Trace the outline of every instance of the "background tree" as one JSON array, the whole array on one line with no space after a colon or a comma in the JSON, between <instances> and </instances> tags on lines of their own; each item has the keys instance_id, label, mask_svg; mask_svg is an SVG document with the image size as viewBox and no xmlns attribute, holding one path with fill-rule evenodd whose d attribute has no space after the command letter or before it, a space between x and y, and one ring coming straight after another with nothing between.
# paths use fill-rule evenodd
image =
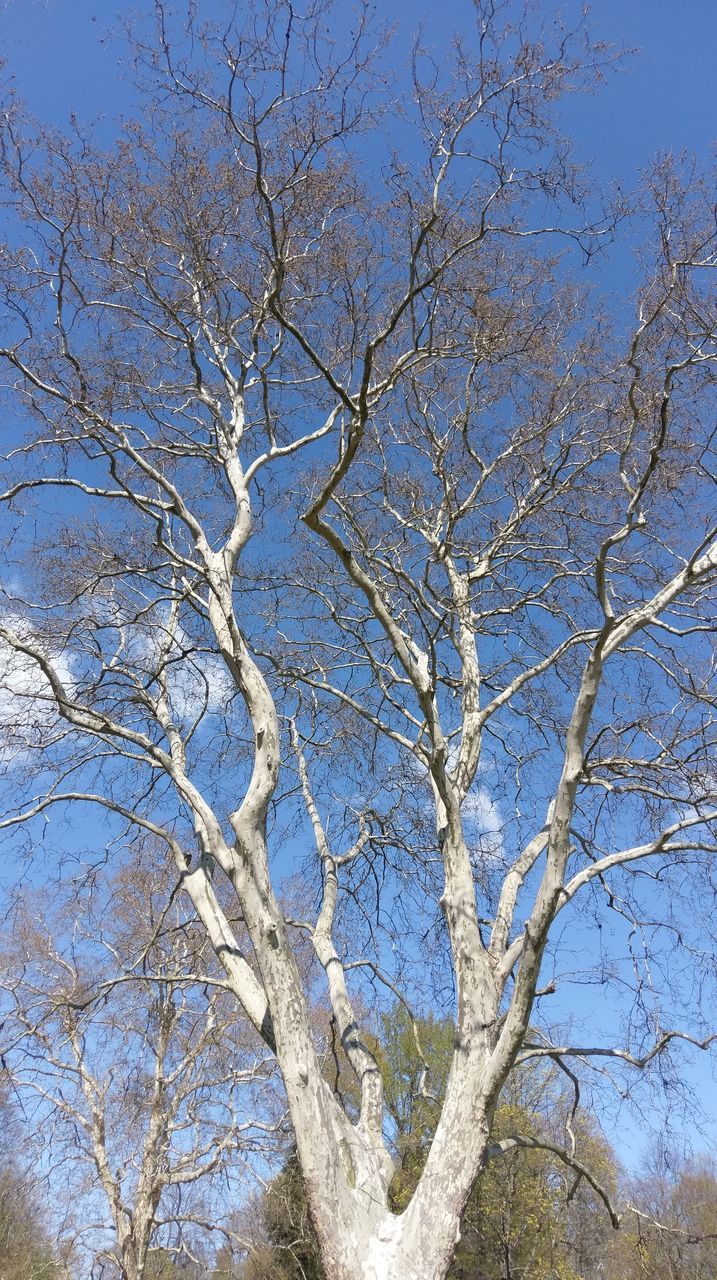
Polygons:
<instances>
[{"instance_id":1,"label":"background tree","mask_svg":"<svg viewBox=\"0 0 717 1280\"><path fill-rule=\"evenodd\" d=\"M711 191L691 172L656 164L632 224L643 245L634 303L612 320L560 250L573 245L589 259L627 210L598 205L554 125L560 95L595 83L611 54L529 6L477 2L442 65L416 46L410 91L399 96L381 74L382 39L361 7L351 30L333 40L329 6L318 0L299 16L289 4L257 4L214 25L174 22L159 3L152 33L136 37L136 64L149 89L145 112L107 153L89 137L40 136L11 103L3 127L4 200L12 212L2 258L5 388L19 441L6 457L9 554L1 700L9 727L6 829L33 845L48 814L104 808L115 825L162 841L240 1005L279 1063L324 1269L331 1280L442 1280L449 1269L467 1199L489 1151L492 1122L508 1075L529 1056L641 1072L681 1040L706 1047L714 1036L674 954L702 954L692 884L706 885L715 845L712 670L717 564L714 511L715 224ZM435 985L456 1017L442 1110L413 1196L399 1215L388 1202L393 1170L379 1064L358 1019L355 992L375 981L414 1000ZM556 1044L539 1006L563 972L557 954L583 903L580 931L602 911L616 924L579 948L605 1001L632 989L634 1008L622 1028ZM348 1115L327 1082L294 947L298 933L311 936L343 1047L362 1093L359 1116ZM312 839L319 910L312 920L287 921L276 892L288 833ZM494 1144L496 1157L536 1145L531 1135L507 1134ZM569 1139L548 1149L579 1173ZM390 150L395 133L411 141L407 160ZM624 945L633 950L629 979L618 961Z\"/></svg>"},{"instance_id":2,"label":"background tree","mask_svg":"<svg viewBox=\"0 0 717 1280\"><path fill-rule=\"evenodd\" d=\"M623 1256L625 1276L632 1280L649 1276L659 1280L705 1280L714 1273L717 1262L717 1178L714 1160L708 1156L689 1161L676 1161L670 1170L661 1161L662 1169L641 1180L635 1190L635 1196L644 1213L631 1226L628 1245Z\"/></svg>"},{"instance_id":3,"label":"background tree","mask_svg":"<svg viewBox=\"0 0 717 1280\"><path fill-rule=\"evenodd\" d=\"M153 865L147 848L141 873L123 869L104 893L94 874L63 903L44 903L36 891L18 901L0 970L3 1002L2 1051L6 1074L25 1109L29 1149L54 1190L57 1221L63 1237L73 1242L76 1264L84 1274L116 1274L124 1280L157 1280L200 1261L204 1245L212 1252L222 1238L227 1190L241 1184L238 1156L249 1174L253 1152L270 1151L279 1101L271 1096L271 1073L254 1037L240 1020L222 982L206 964L206 942L167 891L166 875Z\"/></svg>"},{"instance_id":4,"label":"background tree","mask_svg":"<svg viewBox=\"0 0 717 1280\"><path fill-rule=\"evenodd\" d=\"M0 1083L0 1274L4 1280L62 1280L69 1274L61 1259L52 1247L51 1229L43 1214L32 1178L27 1170L23 1170L18 1160L18 1141L21 1130L13 1114L6 1077L4 1072Z\"/></svg>"}]
</instances>

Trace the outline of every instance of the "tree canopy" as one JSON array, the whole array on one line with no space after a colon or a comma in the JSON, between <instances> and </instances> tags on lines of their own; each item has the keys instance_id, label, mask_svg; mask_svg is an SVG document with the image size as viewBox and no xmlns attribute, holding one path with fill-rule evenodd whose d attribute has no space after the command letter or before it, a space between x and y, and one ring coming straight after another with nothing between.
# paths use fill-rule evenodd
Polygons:
<instances>
[{"instance_id":1,"label":"tree canopy","mask_svg":"<svg viewBox=\"0 0 717 1280\"><path fill-rule=\"evenodd\" d=\"M207 15L157 2L141 12L130 36L142 109L109 145L92 129L41 127L8 92L0 132L0 179L7 224L0 247L1 391L10 433L0 484L6 554L1 624L2 830L39 880L73 882L73 858L87 860L107 891L107 864L134 865L141 886L147 842L159 849L189 918L177 926L181 990L218 986L277 1064L323 1268L329 1280L445 1280L475 1184L488 1197L495 1162L514 1183L556 1160L599 1199L615 1228L623 1218L608 1181L578 1158L571 1107L562 1134L536 1136L522 1110L493 1138L502 1099L529 1062L555 1065L579 1099L608 1080L620 1099L680 1053L713 1045L709 946L717 830L713 675L717 582L717 528L714 522L717 237L712 184L686 161L658 158L634 195L596 190L564 138L562 100L609 75L617 53L591 36L584 13L563 18L525 0L477 0L440 60L419 35L398 91L388 32L363 0L350 22L326 0L254 0ZM398 1001L452 1020L440 1105L422 1145L408 1194L393 1202L397 1128L369 1015ZM314 1013L319 983L354 1083L345 1100L332 1088ZM617 238L637 251L618 304L601 296L591 264ZM512 1249L537 1261L542 1244L507 1222ZM193 928L201 930L211 972L180 948ZM146 1259L127 1255L126 1280L141 1280Z\"/></svg>"}]
</instances>

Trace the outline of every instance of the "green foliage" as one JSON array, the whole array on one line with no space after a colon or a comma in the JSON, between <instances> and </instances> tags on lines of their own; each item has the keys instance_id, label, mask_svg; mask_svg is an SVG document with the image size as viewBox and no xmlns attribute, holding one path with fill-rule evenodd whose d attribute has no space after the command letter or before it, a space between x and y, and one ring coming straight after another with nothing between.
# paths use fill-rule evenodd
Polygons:
<instances>
[{"instance_id":1,"label":"green foliage","mask_svg":"<svg viewBox=\"0 0 717 1280\"><path fill-rule=\"evenodd\" d=\"M238 1269L232 1266L230 1258L218 1257L213 1280L325 1280L314 1230L310 1220L304 1186L296 1155L292 1153L279 1175L274 1179L263 1201L261 1210L267 1242L254 1250Z\"/></svg>"},{"instance_id":2,"label":"green foliage","mask_svg":"<svg viewBox=\"0 0 717 1280\"><path fill-rule=\"evenodd\" d=\"M674 1229L666 1231L627 1215L619 1233L613 1230L603 1205L583 1180L568 1203L568 1191L573 1179L548 1151L521 1149L490 1161L477 1181L464 1211L460 1240L446 1280L618 1280L714 1280L717 1275L717 1166L707 1161L691 1164L671 1181L659 1176L641 1185L638 1197L650 1214ZM400 1010L384 1018L379 1043L373 1046L381 1066L397 1168L388 1196L395 1213L405 1209L420 1176L437 1122L453 1046L452 1023L429 1017L419 1024L420 1052L410 1019ZM264 1198L262 1210L266 1242L238 1270L218 1269L213 1280L325 1280L296 1155L292 1155ZM518 1071L493 1120L492 1137L495 1141L516 1134L536 1138L553 1124L565 1105L550 1075L532 1066ZM617 1194L618 1171L613 1152L600 1134L585 1121L575 1125L579 1156L613 1197ZM353 1100L348 1064L337 1056L332 1084Z\"/></svg>"},{"instance_id":3,"label":"green foliage","mask_svg":"<svg viewBox=\"0 0 717 1280\"><path fill-rule=\"evenodd\" d=\"M476 1184L465 1210L461 1237L450 1273L454 1280L479 1276L484 1280L501 1280L508 1274L512 1280L579 1280L569 1261L565 1237L565 1189L546 1152L522 1150L509 1153L490 1163ZM537 1136L536 1127L526 1108L518 1103L507 1103L497 1110L492 1135L496 1139L518 1133L527 1136Z\"/></svg>"},{"instance_id":4,"label":"green foliage","mask_svg":"<svg viewBox=\"0 0 717 1280\"><path fill-rule=\"evenodd\" d=\"M566 1187L546 1152L520 1150L491 1162L478 1180L464 1212L461 1237L447 1280L577 1280L582 1279L571 1265L566 1218ZM382 1070L387 1111L390 1117L397 1169L389 1191L389 1203L396 1213L407 1206L420 1175L435 1131L453 1048L453 1027L450 1021L431 1017L422 1020L418 1028L420 1049L410 1020L401 1009L383 1019L380 1040L375 1049ZM324 1280L298 1162L293 1155L269 1190L262 1207L268 1245L254 1253L240 1272L240 1280ZM515 1132L536 1137L537 1129L528 1097L508 1100L497 1110L492 1133L496 1139ZM546 1081L532 1076L536 1092L545 1097ZM606 1146L592 1139L603 1160L610 1161ZM343 1092L345 1081L336 1080Z\"/></svg>"},{"instance_id":5,"label":"green foliage","mask_svg":"<svg viewBox=\"0 0 717 1280\"><path fill-rule=\"evenodd\" d=\"M324 1274L320 1263L317 1243L309 1216L303 1181L296 1156L292 1154L281 1174L273 1183L266 1197L264 1211L267 1233L273 1247L275 1269L270 1273L278 1280L324 1280Z\"/></svg>"},{"instance_id":6,"label":"green foliage","mask_svg":"<svg viewBox=\"0 0 717 1280\"><path fill-rule=\"evenodd\" d=\"M378 1056L383 1075L386 1107L395 1127L394 1144L400 1165L400 1172L406 1171L412 1191L416 1179L407 1172L417 1162L422 1168L423 1160L418 1154L426 1149L433 1135L452 1057L454 1032L453 1025L449 1020L430 1017L422 1019L418 1028L419 1040L417 1045L413 1024L402 1008L383 1017ZM394 1207L398 1210L403 1207L399 1175L391 1193L395 1198Z\"/></svg>"}]
</instances>

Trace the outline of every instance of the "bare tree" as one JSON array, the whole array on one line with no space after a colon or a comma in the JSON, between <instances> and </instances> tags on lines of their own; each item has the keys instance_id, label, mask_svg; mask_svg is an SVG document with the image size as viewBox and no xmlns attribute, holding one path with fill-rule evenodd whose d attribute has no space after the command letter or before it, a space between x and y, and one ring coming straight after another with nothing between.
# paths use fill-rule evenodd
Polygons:
<instances>
[{"instance_id":1,"label":"bare tree","mask_svg":"<svg viewBox=\"0 0 717 1280\"><path fill-rule=\"evenodd\" d=\"M552 122L555 99L594 82L613 55L528 8L479 0L448 64L415 47L410 91L397 97L364 7L343 42L330 40L326 5L256 4L242 26L174 29L158 3L156 31L137 43L137 67L149 86L146 111L108 154L83 137L31 136L16 108L3 129L5 186L18 219L3 250L4 362L16 432L28 417L27 435L8 453L5 497L15 585L8 581L2 707L9 721L7 830L32 842L48 814L105 809L116 823L163 841L238 1002L279 1062L326 1274L333 1280L441 1280L455 1246L462 1209L485 1160L527 1142L520 1134L490 1145L491 1119L508 1073L526 1055L550 1055L577 1078L583 1066L638 1072L667 1057L679 1040L709 1044L677 952L699 965L704 941L678 903L708 881L715 848L713 645L717 564L713 442L715 218L709 191L694 174L657 164L629 223L644 245L632 303L610 321L570 254L590 258L627 210L599 207ZM357 1020L355 993L371 981L419 1002L429 977L455 1002L455 1049L440 1118L417 1189L400 1216L387 1208L391 1171L379 1068ZM623 1042L555 1042L540 1014L540 999L577 966L569 932L584 901L579 948L603 997L630 986L636 999ZM307 930L326 978L337 1034L361 1088L360 1116L349 1116L325 1079L293 944ZM308 834L321 898L314 920L286 920L276 880ZM601 911L632 948L632 972L613 960ZM582 1179L568 1126L561 1158Z\"/></svg>"},{"instance_id":2,"label":"bare tree","mask_svg":"<svg viewBox=\"0 0 717 1280\"><path fill-rule=\"evenodd\" d=\"M154 1254L195 1259L199 1242L215 1246L232 1235L225 1207L228 1190L251 1184L252 1161L262 1160L283 1137L275 1098L270 1097L271 1067L237 1014L223 983L205 966L202 941L190 919L166 898L166 876L146 865L140 874L124 871L108 892L100 893L95 875L58 910L33 891L18 902L0 970L3 1003L2 1054L5 1077L23 1108L38 1169L54 1194L56 1228L84 1274L116 1274L128 1280L147 1274Z\"/></svg>"},{"instance_id":3,"label":"bare tree","mask_svg":"<svg viewBox=\"0 0 717 1280\"><path fill-rule=\"evenodd\" d=\"M6 1280L66 1280L70 1273L58 1255L53 1253L46 1208L38 1196L37 1177L33 1175L22 1141L22 1128L18 1121L6 1081L0 1077L0 1240L0 1273Z\"/></svg>"}]
</instances>

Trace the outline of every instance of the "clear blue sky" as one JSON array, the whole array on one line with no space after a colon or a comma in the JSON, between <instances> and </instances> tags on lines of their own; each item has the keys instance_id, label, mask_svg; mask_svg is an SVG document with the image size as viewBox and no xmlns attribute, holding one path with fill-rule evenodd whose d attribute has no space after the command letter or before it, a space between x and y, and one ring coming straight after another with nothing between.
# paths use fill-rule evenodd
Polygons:
<instances>
[{"instance_id":1,"label":"clear blue sky","mask_svg":"<svg viewBox=\"0 0 717 1280\"><path fill-rule=\"evenodd\" d=\"M616 172L630 179L656 150L694 150L704 158L714 145L716 130L717 3L705 0L598 0L592 11L592 25L597 37L640 49L596 96L570 99L567 118L584 157L593 159L600 179ZM122 7L111 0L0 0L0 44L19 89L39 116L61 123L72 109L85 118L104 113L111 117L128 109L128 89L118 76L116 47L102 41ZM471 0L441 0L440 7L425 0L391 0L376 12L399 24L401 44L422 15L426 16L428 37L440 44L447 31L470 22ZM560 6L567 16L576 15L581 4L567 0ZM350 17L350 0L339 0L337 11ZM217 9L217 0L205 1L200 10ZM137 0L132 9L149 8L149 0ZM544 3L545 12L552 12L553 4Z\"/></svg>"}]
</instances>

